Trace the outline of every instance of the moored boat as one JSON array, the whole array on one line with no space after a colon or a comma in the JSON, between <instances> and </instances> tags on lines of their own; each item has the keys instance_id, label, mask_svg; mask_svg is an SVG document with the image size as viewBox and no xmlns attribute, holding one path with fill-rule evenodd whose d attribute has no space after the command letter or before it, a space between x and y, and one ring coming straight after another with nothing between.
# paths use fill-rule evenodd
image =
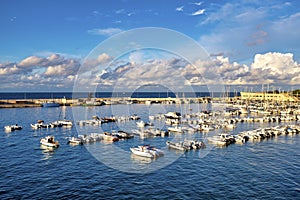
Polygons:
<instances>
[{"instance_id":1,"label":"moored boat","mask_svg":"<svg viewBox=\"0 0 300 200\"><path fill-rule=\"evenodd\" d=\"M129 139L135 137L131 134L120 130L117 132L112 132L112 135L115 136L120 139Z\"/></svg>"},{"instance_id":2,"label":"moored boat","mask_svg":"<svg viewBox=\"0 0 300 200\"><path fill-rule=\"evenodd\" d=\"M71 137L70 139L69 137L68 143L70 144L79 145L83 144L83 142L81 138Z\"/></svg>"},{"instance_id":3,"label":"moored boat","mask_svg":"<svg viewBox=\"0 0 300 200\"><path fill-rule=\"evenodd\" d=\"M169 127L168 130L170 132L183 133L183 129L180 127Z\"/></svg>"},{"instance_id":4,"label":"moored boat","mask_svg":"<svg viewBox=\"0 0 300 200\"><path fill-rule=\"evenodd\" d=\"M22 128L22 126L20 126L17 124L13 125L10 125L4 126L5 131L10 132L10 131L21 130Z\"/></svg>"},{"instance_id":5,"label":"moored boat","mask_svg":"<svg viewBox=\"0 0 300 200\"><path fill-rule=\"evenodd\" d=\"M206 146L202 141L192 140L185 140L182 142L173 142L167 141L166 144L171 148L183 151L187 151L193 149L198 149L205 148Z\"/></svg>"},{"instance_id":6,"label":"moored boat","mask_svg":"<svg viewBox=\"0 0 300 200\"><path fill-rule=\"evenodd\" d=\"M47 136L44 138L40 139L40 143L43 145L50 147L57 148L59 147L59 143L57 140L56 142L54 136Z\"/></svg>"},{"instance_id":7,"label":"moored boat","mask_svg":"<svg viewBox=\"0 0 300 200\"><path fill-rule=\"evenodd\" d=\"M103 138L103 140L111 142L114 142L119 141L119 138L116 136L108 132L104 132L103 134L99 134L99 136Z\"/></svg>"},{"instance_id":8,"label":"moored boat","mask_svg":"<svg viewBox=\"0 0 300 200\"><path fill-rule=\"evenodd\" d=\"M43 120L38 120L37 123L33 124L30 124L33 129L37 129L44 128L45 127L46 129L46 125L45 125Z\"/></svg>"},{"instance_id":9,"label":"moored boat","mask_svg":"<svg viewBox=\"0 0 300 200\"><path fill-rule=\"evenodd\" d=\"M164 154L162 150L158 149L155 147L148 145L142 145L144 146L132 147L130 148L131 152L136 155L149 158L153 158L161 156Z\"/></svg>"},{"instance_id":10,"label":"moored boat","mask_svg":"<svg viewBox=\"0 0 300 200\"><path fill-rule=\"evenodd\" d=\"M191 149L187 146L184 146L182 142L175 142L177 143L168 141L166 142L167 146L169 146L171 148L182 151L187 151Z\"/></svg>"},{"instance_id":11,"label":"moored boat","mask_svg":"<svg viewBox=\"0 0 300 200\"><path fill-rule=\"evenodd\" d=\"M69 120L58 120L57 123L61 124L63 126L69 127L73 126L73 122Z\"/></svg>"},{"instance_id":12,"label":"moored boat","mask_svg":"<svg viewBox=\"0 0 300 200\"><path fill-rule=\"evenodd\" d=\"M139 128L145 127L145 122L143 121L140 121L136 122L137 127L141 127Z\"/></svg>"}]
</instances>

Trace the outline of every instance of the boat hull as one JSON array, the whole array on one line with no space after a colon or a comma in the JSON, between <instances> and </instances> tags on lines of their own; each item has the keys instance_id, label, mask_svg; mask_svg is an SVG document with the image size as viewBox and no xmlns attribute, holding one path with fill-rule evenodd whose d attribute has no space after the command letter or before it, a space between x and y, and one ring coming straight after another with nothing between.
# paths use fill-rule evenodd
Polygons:
<instances>
[{"instance_id":1,"label":"boat hull","mask_svg":"<svg viewBox=\"0 0 300 200\"><path fill-rule=\"evenodd\" d=\"M77 145L82 145L83 143L81 139L72 137L73 138L69 139L68 143L70 144Z\"/></svg>"},{"instance_id":2,"label":"boat hull","mask_svg":"<svg viewBox=\"0 0 300 200\"><path fill-rule=\"evenodd\" d=\"M187 151L188 149L183 146L178 144L179 143L175 143L167 141L166 144L171 148L182 151Z\"/></svg>"},{"instance_id":3,"label":"boat hull","mask_svg":"<svg viewBox=\"0 0 300 200\"><path fill-rule=\"evenodd\" d=\"M52 143L48 142L48 140L43 138L43 139L40 140L40 143L45 146L54 148L58 148L59 147L59 143L58 142Z\"/></svg>"},{"instance_id":4,"label":"boat hull","mask_svg":"<svg viewBox=\"0 0 300 200\"><path fill-rule=\"evenodd\" d=\"M143 151L142 151L138 148L130 148L131 152L136 155L149 158L154 158L154 155L150 153L151 152L147 150Z\"/></svg>"}]
</instances>

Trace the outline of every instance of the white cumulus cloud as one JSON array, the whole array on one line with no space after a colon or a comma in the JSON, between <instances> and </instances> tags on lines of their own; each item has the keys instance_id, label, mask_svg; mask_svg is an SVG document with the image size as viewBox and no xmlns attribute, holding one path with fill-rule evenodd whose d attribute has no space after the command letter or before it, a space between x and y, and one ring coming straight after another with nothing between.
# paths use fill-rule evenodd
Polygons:
<instances>
[{"instance_id":1,"label":"white cumulus cloud","mask_svg":"<svg viewBox=\"0 0 300 200\"><path fill-rule=\"evenodd\" d=\"M43 63L47 60L44 58L35 56L31 56L29 57L28 57L22 60L18 65L18 66L22 67L37 66L41 66L45 64Z\"/></svg>"},{"instance_id":2,"label":"white cumulus cloud","mask_svg":"<svg viewBox=\"0 0 300 200\"><path fill-rule=\"evenodd\" d=\"M186 87L203 85L226 84L234 85L265 84L285 84L294 85L300 83L300 66L294 59L294 55L290 53L269 52L264 54L256 54L253 58L252 64L241 64L235 61L231 62L229 58L223 55L214 56L211 60L198 60L193 63L189 63L183 59L171 57L165 58L145 59L145 55L138 51L132 53L128 56L111 62L113 58L108 53L103 53L96 56L92 66L90 61L88 67L83 72L89 72L88 76L84 76L80 79L80 83L87 87L93 87L96 85L99 87L108 87L108 86L126 89L134 88L149 84L159 84L166 87L171 88L175 91ZM85 67L80 64L80 60L72 58L67 58L59 54L52 54L47 57L35 56L30 56L18 63L0 63L0 88L41 88L39 89L71 88L78 76L78 70ZM105 70L105 63L109 62L110 66Z\"/></svg>"},{"instance_id":3,"label":"white cumulus cloud","mask_svg":"<svg viewBox=\"0 0 300 200\"><path fill-rule=\"evenodd\" d=\"M99 63L100 64L106 64L112 60L114 58L112 57L106 53L103 53L98 56L97 60Z\"/></svg>"}]
</instances>

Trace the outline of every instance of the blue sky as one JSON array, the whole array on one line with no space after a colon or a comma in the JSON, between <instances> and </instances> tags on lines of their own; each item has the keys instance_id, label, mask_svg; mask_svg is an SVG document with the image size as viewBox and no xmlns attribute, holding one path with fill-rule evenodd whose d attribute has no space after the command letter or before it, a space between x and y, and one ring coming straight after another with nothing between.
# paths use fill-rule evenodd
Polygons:
<instances>
[{"instance_id":1,"label":"blue sky","mask_svg":"<svg viewBox=\"0 0 300 200\"><path fill-rule=\"evenodd\" d=\"M216 67L225 74L230 71L234 70L235 78L230 75L223 77L227 84L260 84L267 78L263 76L258 79L250 78L256 74L260 74L254 70L262 70L268 75L266 83L279 83L276 79L283 69L281 62L288 62L294 75L281 77L282 84L297 84L299 80L300 42L300 2L295 0L288 1L282 0L266 1L250 0L232 1L220 0L186 1L182 0L170 1L150 1L142 0L104 1L94 0L80 1L64 0L60 1L32 0L19 1L15 0L2 0L0 8L1 15L0 20L0 70L1 82L0 91L15 90L40 90L45 87L55 90L70 90L76 73L83 59L88 55L91 50L114 34L135 28L150 27L161 27L177 31L190 37L200 44L213 58L218 55ZM13 76L18 76L19 83L10 84L10 81ZM275 59L278 63L272 63Z\"/></svg>"}]
</instances>

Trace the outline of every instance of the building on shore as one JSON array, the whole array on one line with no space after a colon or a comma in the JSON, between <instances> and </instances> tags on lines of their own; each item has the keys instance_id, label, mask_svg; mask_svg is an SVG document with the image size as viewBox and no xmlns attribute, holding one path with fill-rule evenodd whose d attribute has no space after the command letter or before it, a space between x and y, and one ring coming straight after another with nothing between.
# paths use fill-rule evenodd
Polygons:
<instances>
[{"instance_id":1,"label":"building on shore","mask_svg":"<svg viewBox=\"0 0 300 200\"><path fill-rule=\"evenodd\" d=\"M299 98L298 98L294 96L289 93L279 93L261 92L241 92L241 100L256 101L266 101L289 102L299 102Z\"/></svg>"}]
</instances>

